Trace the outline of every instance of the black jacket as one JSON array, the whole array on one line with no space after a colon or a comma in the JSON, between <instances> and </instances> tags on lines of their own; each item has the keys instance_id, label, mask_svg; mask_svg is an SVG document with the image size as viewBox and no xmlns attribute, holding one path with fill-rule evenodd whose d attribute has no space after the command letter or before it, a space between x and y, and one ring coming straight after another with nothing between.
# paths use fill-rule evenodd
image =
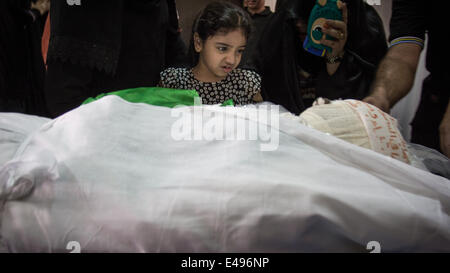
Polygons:
<instances>
[{"instance_id":1,"label":"black jacket","mask_svg":"<svg viewBox=\"0 0 450 273\"><path fill-rule=\"evenodd\" d=\"M80 6L69 6L66 1L53 1L51 9L51 32L47 62L48 67L45 92L47 104L52 116L57 116L78 106L87 98L96 96L101 93L131 88L156 86L159 81L160 72L167 67L186 62L186 47L181 38L178 29L178 23L175 0L96 0L94 1L82 1Z\"/></svg>"},{"instance_id":2,"label":"black jacket","mask_svg":"<svg viewBox=\"0 0 450 273\"><path fill-rule=\"evenodd\" d=\"M174 0L98 0L94 1L85 1L80 5L69 5L64 1L52 1L51 18L51 34L48 55L48 61L55 61L70 62L97 69L111 75L116 74L120 60L124 66L129 66L128 61L136 61L129 58L123 58L124 54L132 55L133 52L140 55L139 58L147 61L145 69L147 74L159 74L159 71L152 72L154 66L158 70L168 63L184 61L186 48L178 32L178 22Z\"/></svg>"},{"instance_id":3,"label":"black jacket","mask_svg":"<svg viewBox=\"0 0 450 273\"><path fill-rule=\"evenodd\" d=\"M45 70L40 47L42 31L45 20L36 10L30 10L31 0L2 0L0 3L0 111L17 112L39 115L46 115L43 92L44 72Z\"/></svg>"}]
</instances>

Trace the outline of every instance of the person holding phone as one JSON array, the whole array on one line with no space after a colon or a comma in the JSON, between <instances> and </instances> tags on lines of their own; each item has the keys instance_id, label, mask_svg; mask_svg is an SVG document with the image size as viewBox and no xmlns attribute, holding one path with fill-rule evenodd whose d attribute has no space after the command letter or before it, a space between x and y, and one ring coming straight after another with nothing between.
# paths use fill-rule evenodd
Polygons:
<instances>
[{"instance_id":1,"label":"person holding phone","mask_svg":"<svg viewBox=\"0 0 450 273\"><path fill-rule=\"evenodd\" d=\"M381 19L377 13L372 7L361 0L346 0L341 3L342 20L327 20L322 32L334 38L334 40L325 39L325 34L320 42L333 50L322 57L311 54L302 47L307 34L307 24L313 8L317 1L313 0L296 0L294 1L286 1L279 8L267 26L258 49L261 53L261 58L257 61L256 68L262 78L262 95L264 99L281 105L297 115L310 106L316 98L321 97L332 99L363 99L368 93L375 74L376 68L387 50L386 39ZM322 0L318 2L327 2Z\"/></svg>"}]
</instances>

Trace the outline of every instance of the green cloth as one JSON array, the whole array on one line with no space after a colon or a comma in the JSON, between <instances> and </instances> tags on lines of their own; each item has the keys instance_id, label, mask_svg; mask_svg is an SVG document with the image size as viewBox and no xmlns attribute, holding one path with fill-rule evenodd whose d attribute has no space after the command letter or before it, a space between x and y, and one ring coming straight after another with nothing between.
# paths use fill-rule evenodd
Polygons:
<instances>
[{"instance_id":1,"label":"green cloth","mask_svg":"<svg viewBox=\"0 0 450 273\"><path fill-rule=\"evenodd\" d=\"M117 91L104 94L101 94L94 98L89 98L82 103L82 105L87 104L100 99L106 96L111 95L116 95L129 102L136 103L144 103L157 106L163 106L171 108L182 105L189 106L194 106L194 98L199 98L197 91L193 90L185 90L173 89L157 87L143 87L139 88L135 88ZM222 104L222 106L233 106L234 104L232 99L229 99Z\"/></svg>"},{"instance_id":2,"label":"green cloth","mask_svg":"<svg viewBox=\"0 0 450 273\"><path fill-rule=\"evenodd\" d=\"M231 99L224 101L221 106L234 106L234 101Z\"/></svg>"}]
</instances>

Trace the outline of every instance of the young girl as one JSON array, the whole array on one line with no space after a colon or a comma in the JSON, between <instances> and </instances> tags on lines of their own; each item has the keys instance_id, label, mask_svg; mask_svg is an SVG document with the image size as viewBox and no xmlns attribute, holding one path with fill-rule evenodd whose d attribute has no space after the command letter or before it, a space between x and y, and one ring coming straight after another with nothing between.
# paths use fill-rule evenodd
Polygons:
<instances>
[{"instance_id":1,"label":"young girl","mask_svg":"<svg viewBox=\"0 0 450 273\"><path fill-rule=\"evenodd\" d=\"M197 17L193 25L191 42L189 52L191 59L191 68L168 68L160 74L161 78L159 86L177 89L195 89L202 99L202 104L220 104L227 100L232 99L236 105L248 104L262 100L260 93L261 79L257 73L247 70L237 69L250 32L250 19L247 13L236 5L224 1L210 3Z\"/></svg>"}]
</instances>

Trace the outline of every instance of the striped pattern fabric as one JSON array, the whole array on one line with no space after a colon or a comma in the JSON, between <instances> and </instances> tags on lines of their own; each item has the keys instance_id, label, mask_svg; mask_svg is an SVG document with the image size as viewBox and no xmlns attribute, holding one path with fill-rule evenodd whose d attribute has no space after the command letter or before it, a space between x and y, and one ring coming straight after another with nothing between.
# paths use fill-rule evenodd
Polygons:
<instances>
[{"instance_id":1,"label":"striped pattern fabric","mask_svg":"<svg viewBox=\"0 0 450 273\"><path fill-rule=\"evenodd\" d=\"M420 38L412 36L403 36L405 37L400 37L395 39L390 42L390 47L391 47L398 44L405 43L410 43L417 44L423 48L424 46L424 40Z\"/></svg>"}]
</instances>

